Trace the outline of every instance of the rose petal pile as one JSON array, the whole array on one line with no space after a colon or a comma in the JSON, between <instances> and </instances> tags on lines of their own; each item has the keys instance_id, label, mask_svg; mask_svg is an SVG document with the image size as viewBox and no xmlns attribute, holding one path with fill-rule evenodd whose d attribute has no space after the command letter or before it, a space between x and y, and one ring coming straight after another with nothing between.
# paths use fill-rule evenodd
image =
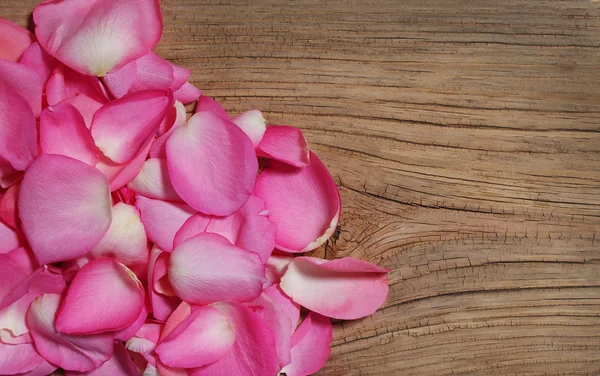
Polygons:
<instances>
[{"instance_id":1,"label":"rose petal pile","mask_svg":"<svg viewBox=\"0 0 600 376\"><path fill-rule=\"evenodd\" d=\"M334 180L296 127L267 125L260 111L254 109L231 118L221 106L188 82L190 72L150 52L161 37L162 23L159 0L46 0L34 10L35 35L9 21L0 19L0 324L0 375L46 375L61 367L67 375L272 376L284 371L288 376L311 375L323 366L329 355L333 329L329 318L352 320L368 316L382 305L388 293L386 270L364 261L348 258L329 260L296 255L319 247L334 233L340 216L340 196ZM195 102L197 111L188 121L183 104Z\"/></svg>"}]
</instances>

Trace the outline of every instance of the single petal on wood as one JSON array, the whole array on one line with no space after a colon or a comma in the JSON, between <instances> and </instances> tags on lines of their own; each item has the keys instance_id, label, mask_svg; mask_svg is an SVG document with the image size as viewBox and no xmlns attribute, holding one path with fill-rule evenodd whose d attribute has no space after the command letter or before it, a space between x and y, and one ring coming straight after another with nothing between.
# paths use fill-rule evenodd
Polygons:
<instances>
[{"instance_id":1,"label":"single petal on wood","mask_svg":"<svg viewBox=\"0 0 600 376\"><path fill-rule=\"evenodd\" d=\"M300 167L308 166L311 162L309 149L301 129L289 126L279 126L273 125L266 128L257 150L257 155L277 160L293 166Z\"/></svg>"}]
</instances>

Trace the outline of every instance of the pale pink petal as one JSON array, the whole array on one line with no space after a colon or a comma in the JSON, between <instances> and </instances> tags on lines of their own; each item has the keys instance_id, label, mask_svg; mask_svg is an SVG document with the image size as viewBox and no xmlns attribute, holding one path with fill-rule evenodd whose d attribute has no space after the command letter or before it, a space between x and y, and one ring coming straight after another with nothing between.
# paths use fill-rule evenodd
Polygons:
<instances>
[{"instance_id":1,"label":"pale pink petal","mask_svg":"<svg viewBox=\"0 0 600 376\"><path fill-rule=\"evenodd\" d=\"M163 252L159 248L155 246L151 252L148 268L148 283L149 287L148 289L152 311L154 318L160 321L165 321L180 304L182 302L179 298L171 296L166 296L158 293L154 288L154 283L158 278L154 278L154 273L156 262Z\"/></svg>"},{"instance_id":2,"label":"pale pink petal","mask_svg":"<svg viewBox=\"0 0 600 376\"><path fill-rule=\"evenodd\" d=\"M55 330L54 322L61 299L60 295L54 294L44 294L33 301L27 315L27 323L36 348L41 355L48 361L64 369L83 372L93 370L111 357L113 350L113 334L104 334L81 336L76 336L59 333Z\"/></svg>"},{"instance_id":3,"label":"pale pink petal","mask_svg":"<svg viewBox=\"0 0 600 376\"><path fill-rule=\"evenodd\" d=\"M291 324L291 319L282 309L278 304L264 293L255 300L245 305L257 314L269 327L274 334L279 367L280 369L287 365L291 362L291 338L295 328Z\"/></svg>"},{"instance_id":4,"label":"pale pink petal","mask_svg":"<svg viewBox=\"0 0 600 376\"><path fill-rule=\"evenodd\" d=\"M44 83L46 82L56 67L57 62L58 61L41 48L40 44L36 41L27 48L19 62L37 73L42 77Z\"/></svg>"},{"instance_id":5,"label":"pale pink petal","mask_svg":"<svg viewBox=\"0 0 600 376\"><path fill-rule=\"evenodd\" d=\"M294 257L287 254L273 254L267 261L265 265L265 274L267 281L263 287L266 288L275 284L278 284L281 278L287 269L287 265L292 261Z\"/></svg>"},{"instance_id":6,"label":"pale pink petal","mask_svg":"<svg viewBox=\"0 0 600 376\"><path fill-rule=\"evenodd\" d=\"M129 94L107 104L97 111L93 119L91 130L96 144L106 157L117 163L125 163L130 161L144 149L151 141L168 108L172 105L172 97L166 92L158 90L148 90Z\"/></svg>"},{"instance_id":7,"label":"pale pink petal","mask_svg":"<svg viewBox=\"0 0 600 376\"><path fill-rule=\"evenodd\" d=\"M235 246L222 236L210 233L202 233L191 238L178 245L172 252L169 267L169 280L174 290L180 298L188 302L198 304L208 304L223 300L250 301L260 295L264 281L264 268L258 255Z\"/></svg>"},{"instance_id":8,"label":"pale pink petal","mask_svg":"<svg viewBox=\"0 0 600 376\"><path fill-rule=\"evenodd\" d=\"M59 332L69 334L92 334L125 329L135 322L144 306L144 290L140 282L130 270L122 264L110 258L99 258L89 262L81 268L70 285L56 320L56 328Z\"/></svg>"},{"instance_id":9,"label":"pale pink petal","mask_svg":"<svg viewBox=\"0 0 600 376\"><path fill-rule=\"evenodd\" d=\"M280 284L282 290L297 303L313 311L332 318L347 320L351 320L369 316L382 306L386 299L388 291L387 274L388 270L367 262L348 257L329 261L327 260L309 257L297 257L289 264Z\"/></svg>"},{"instance_id":10,"label":"pale pink petal","mask_svg":"<svg viewBox=\"0 0 600 376\"><path fill-rule=\"evenodd\" d=\"M324 366L330 354L330 344L332 340L332 324L328 318L315 313L311 312L294 333L292 340L293 347L291 352L292 362L282 370L287 376L306 376L314 374Z\"/></svg>"},{"instance_id":11,"label":"pale pink petal","mask_svg":"<svg viewBox=\"0 0 600 376\"><path fill-rule=\"evenodd\" d=\"M174 71L170 63L152 52L149 53L126 65L121 68L109 73L104 76L104 81L111 92L115 97L119 98L128 93L150 89L154 89L166 91L170 89L173 90L172 85L174 81Z\"/></svg>"},{"instance_id":12,"label":"pale pink petal","mask_svg":"<svg viewBox=\"0 0 600 376\"><path fill-rule=\"evenodd\" d=\"M18 209L17 204L18 198L18 194L20 187L20 183L17 183L10 186L2 196L0 196L0 222L5 224L12 229L16 229L19 224L18 215ZM6 240L0 240L0 244L5 242L9 244L11 242L7 240L0 235L0 239ZM5 245L0 247L0 249L4 250L8 247ZM7 253L0 250L0 254L3 253ZM4 233L1 229L0 233ZM9 251L15 248L13 248L7 250Z\"/></svg>"},{"instance_id":13,"label":"pale pink petal","mask_svg":"<svg viewBox=\"0 0 600 376\"><path fill-rule=\"evenodd\" d=\"M235 331L235 341L230 351L219 361L203 367L188 370L189 376L242 375L263 375L267 376L274 375L279 371L275 338L268 325L249 309L238 303L232 302L222 302L212 305L224 313L234 325Z\"/></svg>"},{"instance_id":14,"label":"pale pink petal","mask_svg":"<svg viewBox=\"0 0 600 376\"><path fill-rule=\"evenodd\" d=\"M189 82L187 82L173 93L175 99L183 103L183 104L187 104L191 103L195 101L202 95L202 91Z\"/></svg>"},{"instance_id":15,"label":"pale pink petal","mask_svg":"<svg viewBox=\"0 0 600 376\"><path fill-rule=\"evenodd\" d=\"M306 252L314 249L323 244L334 232L338 222L341 209L341 203L338 188L324 164L311 152L311 165L299 169L273 160L258 178L254 194L264 200L270 219L277 224L276 248L288 252Z\"/></svg>"},{"instance_id":16,"label":"pale pink petal","mask_svg":"<svg viewBox=\"0 0 600 376\"><path fill-rule=\"evenodd\" d=\"M124 164L119 164L114 162L102 155L101 155L100 159L96 165L96 168L102 172L106 176L110 183L110 188L112 192L123 188L139 173L153 143L149 143L134 159Z\"/></svg>"},{"instance_id":17,"label":"pale pink petal","mask_svg":"<svg viewBox=\"0 0 600 376\"><path fill-rule=\"evenodd\" d=\"M196 213L196 214L187 219L186 221L177 232L174 238L173 248L175 248L184 241L192 237L201 233L206 232L206 229L211 221L213 217L205 215L201 213Z\"/></svg>"},{"instance_id":18,"label":"pale pink petal","mask_svg":"<svg viewBox=\"0 0 600 376\"><path fill-rule=\"evenodd\" d=\"M36 72L21 64L0 59L0 86L4 86L12 95L17 94L26 100L36 118L40 115L42 107L42 88L44 84L43 78ZM12 107L11 111L15 111L14 105L5 104L9 107ZM3 98L0 102L6 102Z\"/></svg>"},{"instance_id":19,"label":"pale pink petal","mask_svg":"<svg viewBox=\"0 0 600 376\"><path fill-rule=\"evenodd\" d=\"M131 339L140 329L144 324L148 316L148 311L144 304L137 319L128 327L120 331L115 332L115 339L119 341L127 341Z\"/></svg>"},{"instance_id":20,"label":"pale pink petal","mask_svg":"<svg viewBox=\"0 0 600 376\"><path fill-rule=\"evenodd\" d=\"M235 339L235 331L232 323L226 315L216 308L208 306L198 308L157 345L155 350L163 364L171 367L184 368L200 367L217 361L223 357L232 346Z\"/></svg>"},{"instance_id":21,"label":"pale pink petal","mask_svg":"<svg viewBox=\"0 0 600 376\"><path fill-rule=\"evenodd\" d=\"M6 19L0 18L0 59L16 62L18 61L26 50L32 43L34 41L34 37L31 32L20 26Z\"/></svg>"},{"instance_id":22,"label":"pale pink petal","mask_svg":"<svg viewBox=\"0 0 600 376\"><path fill-rule=\"evenodd\" d=\"M226 119L230 119L230 117L225 110L220 104L210 97L202 95L198 100L195 111L196 113L201 112L211 112L218 116L222 117Z\"/></svg>"},{"instance_id":23,"label":"pale pink petal","mask_svg":"<svg viewBox=\"0 0 600 376\"><path fill-rule=\"evenodd\" d=\"M249 198L254 188L258 164L251 141L234 123L208 112L201 112L195 114L185 125L176 129L169 138L166 145L169 174L174 187L181 198L192 207L206 214L219 215L228 215L239 209Z\"/></svg>"},{"instance_id":24,"label":"pale pink petal","mask_svg":"<svg viewBox=\"0 0 600 376\"><path fill-rule=\"evenodd\" d=\"M151 199L137 195L136 206L141 214L141 220L145 227L148 238L164 251L171 252L173 248L173 242L175 235L188 218L197 212L184 203L175 203Z\"/></svg>"},{"instance_id":25,"label":"pale pink petal","mask_svg":"<svg viewBox=\"0 0 600 376\"><path fill-rule=\"evenodd\" d=\"M0 374L7 375L23 373L31 371L40 366L45 361L36 350L33 344L29 343L23 344L5 344L0 341Z\"/></svg>"},{"instance_id":26,"label":"pale pink petal","mask_svg":"<svg viewBox=\"0 0 600 376\"><path fill-rule=\"evenodd\" d=\"M32 14L36 26L35 33L41 45L52 55L73 69L83 74L101 76L134 60L148 53L160 39L162 26L159 0L136 1L132 0L72 0L68 1L48 0L37 6Z\"/></svg>"},{"instance_id":27,"label":"pale pink petal","mask_svg":"<svg viewBox=\"0 0 600 376\"><path fill-rule=\"evenodd\" d=\"M263 263L267 261L274 247L275 243L276 225L269 220L264 209L264 201L252 195L240 210L226 217L213 217L205 231L219 234L225 237L231 242L237 246L246 250L259 254Z\"/></svg>"},{"instance_id":28,"label":"pale pink petal","mask_svg":"<svg viewBox=\"0 0 600 376\"><path fill-rule=\"evenodd\" d=\"M59 368L51 364L44 360L41 365L37 367L33 370L25 373L20 374L17 376L46 376L51 374Z\"/></svg>"},{"instance_id":29,"label":"pale pink petal","mask_svg":"<svg viewBox=\"0 0 600 376\"><path fill-rule=\"evenodd\" d=\"M20 241L18 236L16 232L12 229L4 224L5 223L0 222L0 254L5 254L16 248L20 247Z\"/></svg>"},{"instance_id":30,"label":"pale pink petal","mask_svg":"<svg viewBox=\"0 0 600 376\"><path fill-rule=\"evenodd\" d=\"M90 98L101 103L108 102L103 92L100 82L97 77L84 75L77 72L61 64L57 65L47 82L45 88L46 97L48 104L52 106L66 99L81 95L85 95Z\"/></svg>"},{"instance_id":31,"label":"pale pink petal","mask_svg":"<svg viewBox=\"0 0 600 376\"><path fill-rule=\"evenodd\" d=\"M182 103L178 101L175 101L176 116L173 123L169 129L165 131L159 129L159 132L164 131L160 136L155 139L150 150L149 154L151 158L157 158L166 159L166 143L168 139L175 129L179 127L184 125L186 121L186 110Z\"/></svg>"},{"instance_id":32,"label":"pale pink petal","mask_svg":"<svg viewBox=\"0 0 600 376\"><path fill-rule=\"evenodd\" d=\"M299 323L300 317L301 306L293 301L292 299L285 295L278 285L274 285L263 290L263 292L273 300L290 319L292 333Z\"/></svg>"},{"instance_id":33,"label":"pale pink petal","mask_svg":"<svg viewBox=\"0 0 600 376\"><path fill-rule=\"evenodd\" d=\"M40 129L39 142L42 153L47 154L57 154L67 156L76 159L93 166L98 161L99 153L89 130L86 126L84 119L77 109L72 105L65 103L61 103L54 106L48 107L42 111L40 119Z\"/></svg>"},{"instance_id":34,"label":"pale pink petal","mask_svg":"<svg viewBox=\"0 0 600 376\"><path fill-rule=\"evenodd\" d=\"M145 161L139 174L128 184L128 188L146 197L163 200L172 201L181 201L171 182L168 171L166 159L152 158Z\"/></svg>"},{"instance_id":35,"label":"pale pink petal","mask_svg":"<svg viewBox=\"0 0 600 376\"><path fill-rule=\"evenodd\" d=\"M112 219L109 186L104 175L93 167L72 158L56 155L41 155L28 169L21 184L18 204L20 217L24 232L38 261L42 264L68 260L84 255L102 238L109 228Z\"/></svg>"},{"instance_id":36,"label":"pale pink petal","mask_svg":"<svg viewBox=\"0 0 600 376\"><path fill-rule=\"evenodd\" d=\"M266 125L266 121L262 114L259 110L250 110L243 113L232 118L232 121L242 129L251 140L255 148L260 144L264 134L267 128Z\"/></svg>"},{"instance_id":37,"label":"pale pink petal","mask_svg":"<svg viewBox=\"0 0 600 376\"><path fill-rule=\"evenodd\" d=\"M168 268L170 257L170 253L162 252L156 260L154 270L153 278L151 287L158 293L167 296L176 296L176 295L168 279Z\"/></svg>"},{"instance_id":38,"label":"pale pink petal","mask_svg":"<svg viewBox=\"0 0 600 376\"><path fill-rule=\"evenodd\" d=\"M10 88L4 87L0 82L0 157L10 163L10 166L17 170L24 171L38 154L37 133L35 117L28 102L21 96L14 92ZM8 170L2 173L10 176L10 171Z\"/></svg>"},{"instance_id":39,"label":"pale pink petal","mask_svg":"<svg viewBox=\"0 0 600 376\"><path fill-rule=\"evenodd\" d=\"M94 100L84 95L77 95L79 96L72 97L65 100L61 103L67 103L73 105L80 113L83 117L87 128L90 129L92 124L92 119L95 114L103 105L102 103Z\"/></svg>"},{"instance_id":40,"label":"pale pink petal","mask_svg":"<svg viewBox=\"0 0 600 376\"><path fill-rule=\"evenodd\" d=\"M124 346L119 343L115 343L112 357L97 368L89 372L82 373L69 371L65 372L65 376L135 376L139 376L140 374Z\"/></svg>"},{"instance_id":41,"label":"pale pink petal","mask_svg":"<svg viewBox=\"0 0 600 376\"><path fill-rule=\"evenodd\" d=\"M149 254L146 235L144 227L140 219L138 210L133 206L122 203L117 203L112 208L112 222L106 234L92 249L90 254L95 257L107 256L108 257L113 257L118 261L126 265L131 265L148 261Z\"/></svg>"},{"instance_id":42,"label":"pale pink petal","mask_svg":"<svg viewBox=\"0 0 600 376\"><path fill-rule=\"evenodd\" d=\"M268 126L257 150L257 155L277 160L296 167L302 167L310 165L311 159L308 146L301 129L289 126Z\"/></svg>"},{"instance_id":43,"label":"pale pink petal","mask_svg":"<svg viewBox=\"0 0 600 376\"><path fill-rule=\"evenodd\" d=\"M161 324L150 322L145 322L135 335L126 342L126 348L131 351L142 355L147 361L153 365L156 364L153 353L160 336L163 327Z\"/></svg>"}]
</instances>

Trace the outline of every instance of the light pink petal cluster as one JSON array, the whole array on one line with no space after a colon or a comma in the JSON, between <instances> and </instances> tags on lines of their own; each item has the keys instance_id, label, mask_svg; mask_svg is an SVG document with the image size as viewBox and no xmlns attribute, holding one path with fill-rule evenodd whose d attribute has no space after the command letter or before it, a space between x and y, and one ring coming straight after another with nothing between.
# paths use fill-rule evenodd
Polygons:
<instances>
[{"instance_id":1,"label":"light pink petal cluster","mask_svg":"<svg viewBox=\"0 0 600 376\"><path fill-rule=\"evenodd\" d=\"M274 376L283 371L289 376L311 375L323 367L329 357L333 331L330 318L352 320L369 316L384 304L388 292L387 269L353 258L329 260L301 255L324 244L335 233L341 214L341 198L335 182L324 164L311 149L299 127L268 125L258 109L231 117L218 102L206 96L189 82L190 71L165 60L152 52L163 31L159 0L44 0L34 11L35 34L0 18L0 375L46 375L60 368L68 375ZM195 112L189 119L184 104L195 103Z\"/></svg>"}]
</instances>

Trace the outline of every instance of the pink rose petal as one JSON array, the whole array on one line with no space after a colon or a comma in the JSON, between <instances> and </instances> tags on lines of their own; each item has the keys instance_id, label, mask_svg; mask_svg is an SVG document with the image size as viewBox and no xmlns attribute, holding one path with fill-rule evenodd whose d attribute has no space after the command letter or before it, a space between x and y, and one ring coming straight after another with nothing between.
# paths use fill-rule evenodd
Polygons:
<instances>
[{"instance_id":1,"label":"pink rose petal","mask_svg":"<svg viewBox=\"0 0 600 376\"><path fill-rule=\"evenodd\" d=\"M0 18L0 59L16 62L18 61L26 50L34 41L34 37L31 32L16 24L6 19Z\"/></svg>"},{"instance_id":2,"label":"pink rose petal","mask_svg":"<svg viewBox=\"0 0 600 376\"><path fill-rule=\"evenodd\" d=\"M102 173L93 167L72 158L56 155L41 155L28 169L21 184L18 204L20 217L24 232L38 261L43 264L67 260L82 256L100 241L109 228L112 217L108 182Z\"/></svg>"},{"instance_id":3,"label":"pink rose petal","mask_svg":"<svg viewBox=\"0 0 600 376\"><path fill-rule=\"evenodd\" d=\"M93 370L111 357L113 350L113 338L111 334L103 334L83 336L75 336L58 333L54 326L54 322L61 298L58 294L44 294L33 301L27 315L27 323L36 348L43 357L50 362L64 369L82 372Z\"/></svg>"},{"instance_id":4,"label":"pink rose petal","mask_svg":"<svg viewBox=\"0 0 600 376\"><path fill-rule=\"evenodd\" d=\"M82 94L77 96L66 99L61 103L67 103L73 105L80 113L83 117L87 128L90 129L92 124L92 119L95 114L103 105L102 103L94 100Z\"/></svg>"},{"instance_id":5,"label":"pink rose petal","mask_svg":"<svg viewBox=\"0 0 600 376\"><path fill-rule=\"evenodd\" d=\"M93 257L103 257L101 256L113 257L118 261L126 265L130 265L147 262L149 255L145 230L143 225L140 219L138 210L133 206L122 203L117 203L112 208L112 222L107 232L101 240L92 249L90 253Z\"/></svg>"},{"instance_id":6,"label":"pink rose petal","mask_svg":"<svg viewBox=\"0 0 600 376\"><path fill-rule=\"evenodd\" d=\"M255 148L260 144L264 134L267 128L266 125L266 121L262 114L259 110L250 110L243 113L232 118L232 121L241 128L251 140Z\"/></svg>"},{"instance_id":7,"label":"pink rose petal","mask_svg":"<svg viewBox=\"0 0 600 376\"><path fill-rule=\"evenodd\" d=\"M0 59L0 87L3 86L9 91L11 95L17 94L26 100L36 118L40 115L42 107L42 88L44 84L43 78L36 72L21 64ZM8 103L3 97L0 103L9 107L13 106ZM16 110L13 107L12 112Z\"/></svg>"},{"instance_id":8,"label":"pink rose petal","mask_svg":"<svg viewBox=\"0 0 600 376\"><path fill-rule=\"evenodd\" d=\"M195 212L194 210L184 203L175 203L151 199L137 195L136 206L141 214L141 220L145 227L148 238L164 251L171 252L173 248L173 242L175 235L188 218L192 216Z\"/></svg>"},{"instance_id":9,"label":"pink rose petal","mask_svg":"<svg viewBox=\"0 0 600 376\"><path fill-rule=\"evenodd\" d=\"M315 154L311 153L311 165L301 168L290 166L281 162L272 161L259 177L256 184L255 195L264 200L270 219L277 224L276 248L288 252L306 252L314 249L323 244L333 233L337 225L341 209L341 205L338 188L327 169Z\"/></svg>"},{"instance_id":10,"label":"pink rose petal","mask_svg":"<svg viewBox=\"0 0 600 376\"><path fill-rule=\"evenodd\" d=\"M225 119L230 119L230 117L225 110L220 104L210 97L202 95L199 98L196 106L195 113L202 112L211 112L216 115L224 118Z\"/></svg>"},{"instance_id":11,"label":"pink rose petal","mask_svg":"<svg viewBox=\"0 0 600 376\"><path fill-rule=\"evenodd\" d=\"M267 261L265 265L265 273L267 280L263 288L266 288L280 282L281 278L287 269L288 264L292 261L294 257L287 254L273 254Z\"/></svg>"},{"instance_id":12,"label":"pink rose petal","mask_svg":"<svg viewBox=\"0 0 600 376\"><path fill-rule=\"evenodd\" d=\"M120 98L126 94L144 90L153 89L166 91L170 89L174 90L172 86L174 79L174 71L170 63L152 52L149 53L126 65L121 68L109 73L104 76L104 81L111 92L116 98Z\"/></svg>"},{"instance_id":13,"label":"pink rose petal","mask_svg":"<svg viewBox=\"0 0 600 376\"><path fill-rule=\"evenodd\" d=\"M183 104L187 104L191 103L195 101L202 95L202 91L189 82L185 82L182 87L176 90L173 94L175 99L183 103Z\"/></svg>"},{"instance_id":14,"label":"pink rose petal","mask_svg":"<svg viewBox=\"0 0 600 376\"><path fill-rule=\"evenodd\" d=\"M168 169L174 188L182 199L192 207L206 214L219 215L229 215L236 211L248 200L254 187L258 165L251 140L233 123L208 112L201 112L195 114L185 125L176 129L167 141L166 148Z\"/></svg>"},{"instance_id":15,"label":"pink rose petal","mask_svg":"<svg viewBox=\"0 0 600 376\"><path fill-rule=\"evenodd\" d=\"M59 332L67 334L93 334L124 329L134 323L139 316L144 306L144 291L140 282L130 270L122 264L110 258L99 258L89 262L81 268L70 285L56 320L56 328Z\"/></svg>"},{"instance_id":16,"label":"pink rose petal","mask_svg":"<svg viewBox=\"0 0 600 376\"><path fill-rule=\"evenodd\" d=\"M311 162L309 148L300 128L288 126L268 126L263 136L257 151L259 156L266 157L280 161L296 167L303 167L308 166Z\"/></svg>"},{"instance_id":17,"label":"pink rose petal","mask_svg":"<svg viewBox=\"0 0 600 376\"><path fill-rule=\"evenodd\" d=\"M55 59L44 50L41 47L37 41L36 41L26 49L20 61L21 64L24 65L37 73L42 77L43 82L46 82L56 67L57 60Z\"/></svg>"},{"instance_id":18,"label":"pink rose petal","mask_svg":"<svg viewBox=\"0 0 600 376\"><path fill-rule=\"evenodd\" d=\"M94 370L90 372L82 373L69 371L65 372L65 376L84 376L82 375L91 376L139 376L140 374L124 346L118 343L115 343L112 357Z\"/></svg>"},{"instance_id":19,"label":"pink rose petal","mask_svg":"<svg viewBox=\"0 0 600 376\"><path fill-rule=\"evenodd\" d=\"M332 318L347 320L353 320L370 315L383 305L388 294L387 270L365 261L355 259L348 257L329 261L327 260L309 257L296 257L288 266L280 284L282 291L297 303L313 311Z\"/></svg>"},{"instance_id":20,"label":"pink rose petal","mask_svg":"<svg viewBox=\"0 0 600 376\"><path fill-rule=\"evenodd\" d=\"M0 221L13 230L19 225L17 204L20 185L21 184L17 183L9 187L5 193L0 198ZM7 236L6 230L0 230L0 233L5 234L0 236L0 245L0 254L5 253L15 248L6 249L15 243L8 240L11 237L10 232Z\"/></svg>"},{"instance_id":21,"label":"pink rose petal","mask_svg":"<svg viewBox=\"0 0 600 376\"><path fill-rule=\"evenodd\" d=\"M115 332L115 340L122 341L127 341L133 337L140 329L144 324L148 316L148 311L144 304L137 319L128 327L122 330Z\"/></svg>"},{"instance_id":22,"label":"pink rose petal","mask_svg":"<svg viewBox=\"0 0 600 376\"><path fill-rule=\"evenodd\" d=\"M147 90L130 94L107 104L97 111L93 119L91 130L96 144L106 157L117 163L125 163L130 161L144 149L151 141L168 108L172 105L172 97L166 92L158 90Z\"/></svg>"},{"instance_id":23,"label":"pink rose petal","mask_svg":"<svg viewBox=\"0 0 600 376\"><path fill-rule=\"evenodd\" d=\"M233 245L226 239L220 235L209 233L202 233L191 238L178 245L172 252L169 267L169 280L177 296L188 302L198 304L208 304L224 300L251 301L260 295L264 281L264 269L259 256L255 253L244 250Z\"/></svg>"},{"instance_id":24,"label":"pink rose petal","mask_svg":"<svg viewBox=\"0 0 600 376\"><path fill-rule=\"evenodd\" d=\"M0 341L0 374L8 375L29 372L40 366L45 361L36 350L33 344L29 343L21 344L5 344Z\"/></svg>"},{"instance_id":25,"label":"pink rose petal","mask_svg":"<svg viewBox=\"0 0 600 376\"><path fill-rule=\"evenodd\" d=\"M98 102L103 103L107 102L103 89L100 82L97 77L84 75L73 70L61 64L58 64L46 83L45 89L46 97L48 104L52 106L66 99L80 95L84 95Z\"/></svg>"},{"instance_id":26,"label":"pink rose petal","mask_svg":"<svg viewBox=\"0 0 600 376\"><path fill-rule=\"evenodd\" d=\"M235 331L235 341L232 348L223 358L216 362L202 367L188 370L189 376L241 375L275 375L279 369L274 335L268 325L247 307L235 302L222 302L212 305L224 313L234 325Z\"/></svg>"},{"instance_id":27,"label":"pink rose petal","mask_svg":"<svg viewBox=\"0 0 600 376\"><path fill-rule=\"evenodd\" d=\"M163 322L167 320L167 319L180 304L181 300L177 297L173 296L166 296L158 293L154 288L155 283L161 276L154 276L155 266L156 268L156 262L163 252L155 245L151 252L148 268L148 280L150 301L154 318Z\"/></svg>"},{"instance_id":28,"label":"pink rose petal","mask_svg":"<svg viewBox=\"0 0 600 376\"><path fill-rule=\"evenodd\" d=\"M293 346L291 352L292 362L282 370L288 376L305 376L314 374L324 366L331 352L330 345L332 338L332 325L328 318L315 313L311 312L296 330L291 340Z\"/></svg>"},{"instance_id":29,"label":"pink rose petal","mask_svg":"<svg viewBox=\"0 0 600 376\"><path fill-rule=\"evenodd\" d=\"M20 246L20 241L18 236L16 232L12 229L4 224L5 223L0 222L0 254L5 254Z\"/></svg>"},{"instance_id":30,"label":"pink rose petal","mask_svg":"<svg viewBox=\"0 0 600 376\"><path fill-rule=\"evenodd\" d=\"M47 154L57 154L67 156L81 161L90 165L95 165L99 158L99 152L80 112L72 105L65 103L61 103L54 106L48 107L43 110L40 119L40 133L39 140L42 153Z\"/></svg>"},{"instance_id":31,"label":"pink rose petal","mask_svg":"<svg viewBox=\"0 0 600 376\"><path fill-rule=\"evenodd\" d=\"M130 0L71 0L67 1L57 0L48 0L37 6L33 13L36 35L40 43L49 53L68 66L82 74L101 76L134 60L148 53L160 39L162 26L159 0L146 0L142 1Z\"/></svg>"},{"instance_id":32,"label":"pink rose petal","mask_svg":"<svg viewBox=\"0 0 600 376\"><path fill-rule=\"evenodd\" d=\"M28 102L21 96L0 84L0 157L8 162L13 169L24 171L38 154L37 131L35 117Z\"/></svg>"},{"instance_id":33,"label":"pink rose petal","mask_svg":"<svg viewBox=\"0 0 600 376\"><path fill-rule=\"evenodd\" d=\"M277 304L281 309L290 319L291 326L293 332L299 323L300 317L301 306L293 301L292 299L285 295L278 285L274 285L263 290L263 292Z\"/></svg>"},{"instance_id":34,"label":"pink rose petal","mask_svg":"<svg viewBox=\"0 0 600 376\"><path fill-rule=\"evenodd\" d=\"M186 121L186 110L182 103L176 100L174 106L175 107L176 115L173 123L168 130L163 129L164 133L155 139L150 150L149 154L151 158L155 158L166 159L166 143L168 139L175 129L184 125ZM161 132L160 128L158 132Z\"/></svg>"},{"instance_id":35,"label":"pink rose petal","mask_svg":"<svg viewBox=\"0 0 600 376\"><path fill-rule=\"evenodd\" d=\"M215 307L205 306L196 309L168 335L159 343L155 350L163 364L171 367L184 368L200 367L217 361L225 356L232 346L235 340L235 330L232 323L226 315Z\"/></svg>"},{"instance_id":36,"label":"pink rose petal","mask_svg":"<svg viewBox=\"0 0 600 376\"><path fill-rule=\"evenodd\" d=\"M168 171L167 163L166 159L152 158L145 161L138 175L128 184L128 188L146 197L163 200L172 201L181 201L171 182Z\"/></svg>"},{"instance_id":37,"label":"pink rose petal","mask_svg":"<svg viewBox=\"0 0 600 376\"><path fill-rule=\"evenodd\" d=\"M100 159L96 165L96 168L102 172L106 176L110 183L110 187L111 191L119 190L126 186L140 171L152 145L150 142L144 149L129 162L122 164L116 163L102 155L101 155Z\"/></svg>"}]
</instances>

